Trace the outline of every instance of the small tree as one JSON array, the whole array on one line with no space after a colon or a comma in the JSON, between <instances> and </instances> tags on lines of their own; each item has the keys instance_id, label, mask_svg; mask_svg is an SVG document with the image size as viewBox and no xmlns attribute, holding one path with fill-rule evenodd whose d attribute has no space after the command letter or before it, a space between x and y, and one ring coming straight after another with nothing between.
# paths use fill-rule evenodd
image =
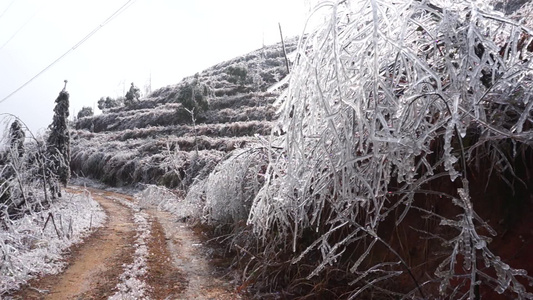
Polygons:
<instances>
[{"instance_id":1,"label":"small tree","mask_svg":"<svg viewBox=\"0 0 533 300\"><path fill-rule=\"evenodd\" d=\"M26 195L22 186L20 173L23 168L22 158L24 154L24 144L25 134L19 121L16 118L11 124L9 131L9 145L8 152L5 153L5 160L0 164L4 164L0 171L0 204L9 203L7 207L8 214L12 212L13 208L18 206L20 204L19 200L25 203L26 199Z\"/></svg>"},{"instance_id":2,"label":"small tree","mask_svg":"<svg viewBox=\"0 0 533 300\"><path fill-rule=\"evenodd\" d=\"M209 107L208 96L210 92L208 86L202 83L200 83L198 79L199 75L197 73L194 78L190 81L184 83L180 87L175 101L182 104L183 112L187 112L185 113L179 112L179 118L185 118L194 122L192 119L194 118L193 113L196 117L196 121Z\"/></svg>"},{"instance_id":3,"label":"small tree","mask_svg":"<svg viewBox=\"0 0 533 300\"><path fill-rule=\"evenodd\" d=\"M248 72L246 68L245 67L237 66L235 67L231 66L227 68L226 68L225 72L230 76L227 77L227 81L236 84L243 85L247 83L248 77Z\"/></svg>"},{"instance_id":4,"label":"small tree","mask_svg":"<svg viewBox=\"0 0 533 300\"><path fill-rule=\"evenodd\" d=\"M56 100L56 105L54 109L54 115L52 124L49 126L50 132L47 142L47 151L50 164L50 168L53 174L57 175L60 182L66 186L70 177L70 134L68 129L67 120L69 113L69 95L67 91L63 89ZM54 185L52 185L52 194L55 195Z\"/></svg>"},{"instance_id":5,"label":"small tree","mask_svg":"<svg viewBox=\"0 0 533 300\"><path fill-rule=\"evenodd\" d=\"M51 182L50 178L57 177L51 173L45 152L40 141L35 137L22 120L10 114L4 114L16 119L11 125L6 133L7 139L7 151L0 153L0 196L0 220L6 217L11 218L16 218L22 214L41 209L49 202L47 186L51 186ZM41 199L36 193L39 188L43 188L44 199ZM29 133L30 141L25 144L26 133ZM38 184L42 181L42 185Z\"/></svg>"},{"instance_id":6,"label":"small tree","mask_svg":"<svg viewBox=\"0 0 533 300\"><path fill-rule=\"evenodd\" d=\"M10 148L12 152L17 152L19 157L22 157L24 153L24 145L25 133L19 121L15 120L11 125L10 127L9 134L9 138Z\"/></svg>"},{"instance_id":7,"label":"small tree","mask_svg":"<svg viewBox=\"0 0 533 300\"><path fill-rule=\"evenodd\" d=\"M140 96L140 89L133 84L135 83L132 82L129 90L126 94L125 97L125 101L124 101L127 106L132 105L134 102L139 100Z\"/></svg>"},{"instance_id":8,"label":"small tree","mask_svg":"<svg viewBox=\"0 0 533 300\"><path fill-rule=\"evenodd\" d=\"M114 99L108 96L109 97L101 97L99 101L98 102L98 108L101 110L107 109L120 106L124 104L124 98L122 97L120 97L116 99Z\"/></svg>"},{"instance_id":9,"label":"small tree","mask_svg":"<svg viewBox=\"0 0 533 300\"><path fill-rule=\"evenodd\" d=\"M79 119L85 117L93 116L94 114L93 109L90 107L82 107L82 109L78 112L77 117Z\"/></svg>"}]
</instances>

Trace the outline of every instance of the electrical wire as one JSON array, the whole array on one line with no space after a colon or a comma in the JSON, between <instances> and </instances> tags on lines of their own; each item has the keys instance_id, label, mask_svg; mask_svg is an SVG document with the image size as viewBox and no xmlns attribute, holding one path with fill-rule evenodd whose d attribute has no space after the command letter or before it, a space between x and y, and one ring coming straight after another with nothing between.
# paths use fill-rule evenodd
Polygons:
<instances>
[{"instance_id":1,"label":"electrical wire","mask_svg":"<svg viewBox=\"0 0 533 300\"><path fill-rule=\"evenodd\" d=\"M7 41L1 46L0 45L0 50L4 48L21 30L34 18L37 13L39 13L42 8L42 7L37 11L27 20L26 21L23 25L19 27Z\"/></svg>"},{"instance_id":2,"label":"electrical wire","mask_svg":"<svg viewBox=\"0 0 533 300\"><path fill-rule=\"evenodd\" d=\"M16 0L12 0L11 2L7 7L2 13L1 15L0 13L0 17L1 19L8 10L9 10L12 5Z\"/></svg>"},{"instance_id":3,"label":"electrical wire","mask_svg":"<svg viewBox=\"0 0 533 300\"><path fill-rule=\"evenodd\" d=\"M6 100L21 90L38 77L54 65L61 60L68 54L83 44L97 32L115 18L123 12L133 4L136 0L129 0L117 10L102 23L99 25L92 31L88 34L72 47L69 49L50 64L18 88L2 99L0 103L4 102Z\"/></svg>"}]
</instances>

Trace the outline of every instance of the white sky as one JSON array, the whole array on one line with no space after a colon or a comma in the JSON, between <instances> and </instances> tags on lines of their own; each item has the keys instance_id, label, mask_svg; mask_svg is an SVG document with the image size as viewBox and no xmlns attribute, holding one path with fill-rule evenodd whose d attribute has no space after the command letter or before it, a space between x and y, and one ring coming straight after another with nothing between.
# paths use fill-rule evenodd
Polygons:
<instances>
[{"instance_id":1,"label":"white sky","mask_svg":"<svg viewBox=\"0 0 533 300\"><path fill-rule=\"evenodd\" d=\"M260 48L280 41L278 23L282 25L284 37L300 35L308 11L305 0L136 0L129 8L102 28L93 36L17 93L0 104L0 113L11 113L17 115L34 131L45 129L52 120L54 101L63 87L63 80L68 79L67 89L70 94L71 116L85 106L96 107L96 103L101 96L123 96L132 81L143 91L151 76L151 90L178 82L184 78L218 63ZM21 86L70 49L123 5L128 0L0 0L0 100Z\"/></svg>"}]
</instances>

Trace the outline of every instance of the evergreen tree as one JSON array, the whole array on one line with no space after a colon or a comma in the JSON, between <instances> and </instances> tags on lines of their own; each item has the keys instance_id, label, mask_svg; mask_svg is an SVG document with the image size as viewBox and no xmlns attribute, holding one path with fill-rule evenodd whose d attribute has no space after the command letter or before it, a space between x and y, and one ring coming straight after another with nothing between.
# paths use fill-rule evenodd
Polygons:
<instances>
[{"instance_id":1,"label":"evergreen tree","mask_svg":"<svg viewBox=\"0 0 533 300\"><path fill-rule=\"evenodd\" d=\"M98 102L98 108L103 111L105 109L107 109L120 106L124 104L124 97L120 97L116 99L110 98L112 97L106 96L108 97L101 97L99 101Z\"/></svg>"},{"instance_id":2,"label":"evergreen tree","mask_svg":"<svg viewBox=\"0 0 533 300\"><path fill-rule=\"evenodd\" d=\"M24 145L25 133L19 121L17 120L16 120L11 124L9 132L9 137L10 147L12 151L17 152L19 157L22 157L24 153Z\"/></svg>"},{"instance_id":3,"label":"evergreen tree","mask_svg":"<svg viewBox=\"0 0 533 300\"><path fill-rule=\"evenodd\" d=\"M84 117L93 116L94 114L93 109L90 107L82 107L82 109L78 112L77 117L79 119Z\"/></svg>"},{"instance_id":4,"label":"evergreen tree","mask_svg":"<svg viewBox=\"0 0 533 300\"><path fill-rule=\"evenodd\" d=\"M140 89L134 85L133 81L128 92L126 93L124 102L127 106L131 105L135 102L139 100L140 96Z\"/></svg>"},{"instance_id":5,"label":"evergreen tree","mask_svg":"<svg viewBox=\"0 0 533 300\"><path fill-rule=\"evenodd\" d=\"M206 112L209 108L208 97L210 93L209 87L205 84L199 81L199 76L197 73L193 79L183 83L180 88L174 101L182 104L182 110L178 111L178 118L182 120L191 121L195 124L195 119L197 120L202 118L204 112Z\"/></svg>"},{"instance_id":6,"label":"evergreen tree","mask_svg":"<svg viewBox=\"0 0 533 300\"><path fill-rule=\"evenodd\" d=\"M50 132L47 142L47 150L49 158L51 172L56 175L61 183L66 186L70 177L70 134L68 128L67 121L69 114L69 95L67 91L63 89L56 100L56 105L54 109L54 115L52 124L49 126ZM52 187L52 191L54 195L54 190Z\"/></svg>"},{"instance_id":7,"label":"evergreen tree","mask_svg":"<svg viewBox=\"0 0 533 300\"><path fill-rule=\"evenodd\" d=\"M26 165L23 157L25 152L24 143L26 135L19 120L15 119L11 124L8 137L9 147L8 151L6 154L5 166L0 175L0 181L3 185L0 189L0 203L5 204L7 209L2 213L0 215L9 216L16 214L22 205L28 201L27 193L24 188L24 178L23 180Z\"/></svg>"}]
</instances>

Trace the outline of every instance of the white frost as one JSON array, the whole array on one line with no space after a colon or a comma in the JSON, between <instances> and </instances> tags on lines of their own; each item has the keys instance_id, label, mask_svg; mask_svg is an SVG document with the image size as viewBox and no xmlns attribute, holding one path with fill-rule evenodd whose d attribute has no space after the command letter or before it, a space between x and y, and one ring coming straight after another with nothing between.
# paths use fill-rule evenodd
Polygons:
<instances>
[{"instance_id":1,"label":"white frost","mask_svg":"<svg viewBox=\"0 0 533 300\"><path fill-rule=\"evenodd\" d=\"M124 271L120 276L120 282L116 285L117 292L107 299L148 299L146 293L148 288L143 278L147 273L147 261L149 253L147 243L151 233L150 229L151 225L151 221L146 213L142 212L137 204L125 200L120 198L116 198L117 201L133 210L134 214L133 218L136 225L136 239L134 245L135 249L134 257L134 261L130 264L124 267Z\"/></svg>"},{"instance_id":2,"label":"white frost","mask_svg":"<svg viewBox=\"0 0 533 300\"><path fill-rule=\"evenodd\" d=\"M83 238L87 236L91 230L102 226L106 218L105 213L98 203L91 198L89 192L83 194L73 194L65 193L63 197L53 203L49 209L26 215L22 218L14 221L2 220L2 226L0 226L0 296L5 294L9 291L18 289L29 280L38 276L48 274L58 274L65 266L62 256L67 249L74 244L81 242ZM48 223L44 226L48 218Z\"/></svg>"}]
</instances>

